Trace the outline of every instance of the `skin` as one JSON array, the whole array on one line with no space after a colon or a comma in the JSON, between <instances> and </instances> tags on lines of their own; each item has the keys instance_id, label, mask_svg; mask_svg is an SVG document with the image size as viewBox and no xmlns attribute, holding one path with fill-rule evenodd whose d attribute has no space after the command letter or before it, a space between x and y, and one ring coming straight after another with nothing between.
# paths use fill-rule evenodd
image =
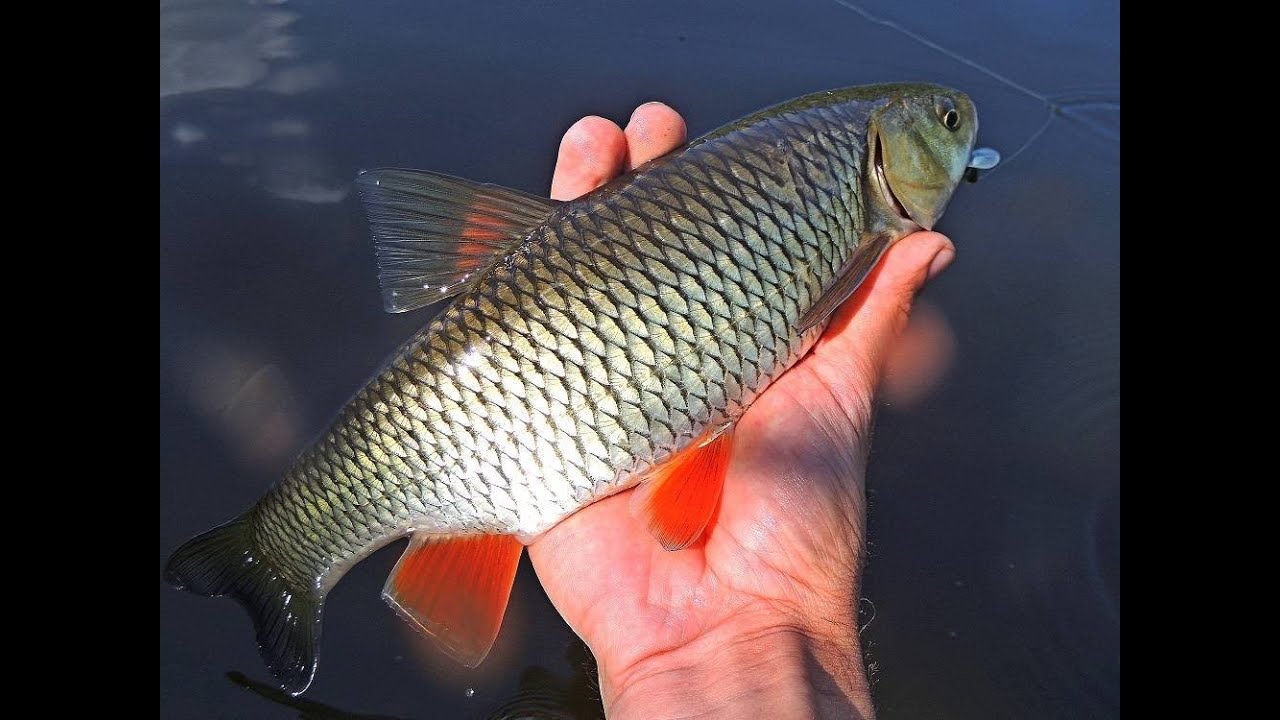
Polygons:
<instances>
[{"instance_id":1,"label":"skin","mask_svg":"<svg viewBox=\"0 0 1280 720\"><path fill-rule=\"evenodd\" d=\"M857 611L865 552L865 476L876 390L896 339L905 327L916 293L954 259L954 245L941 234L917 231L892 247L855 295L841 307L814 350L759 397L737 426L734 452L719 508L701 539L679 552L666 552L629 508L630 492L611 497L575 513L529 546L529 555L551 601L597 656L604 706L610 718L875 717L858 638ZM561 144L550 196L564 200L579 197L624 171L670 151L685 141L685 123L678 113L659 102L638 107L624 130L608 119L587 116L570 128Z\"/></svg>"}]
</instances>

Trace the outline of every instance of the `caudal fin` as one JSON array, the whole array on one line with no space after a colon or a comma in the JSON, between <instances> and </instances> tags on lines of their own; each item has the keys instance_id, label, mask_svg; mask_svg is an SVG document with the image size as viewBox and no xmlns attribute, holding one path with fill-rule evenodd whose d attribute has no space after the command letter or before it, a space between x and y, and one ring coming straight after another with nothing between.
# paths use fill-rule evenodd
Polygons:
<instances>
[{"instance_id":1,"label":"caudal fin","mask_svg":"<svg viewBox=\"0 0 1280 720\"><path fill-rule=\"evenodd\" d=\"M247 610L253 622L261 655L284 689L294 695L301 694L310 684L315 673L322 601L309 590L294 590L253 546L249 522L242 517L195 537L183 545L171 556L164 573L165 580L176 587L207 596L231 596Z\"/></svg>"}]
</instances>

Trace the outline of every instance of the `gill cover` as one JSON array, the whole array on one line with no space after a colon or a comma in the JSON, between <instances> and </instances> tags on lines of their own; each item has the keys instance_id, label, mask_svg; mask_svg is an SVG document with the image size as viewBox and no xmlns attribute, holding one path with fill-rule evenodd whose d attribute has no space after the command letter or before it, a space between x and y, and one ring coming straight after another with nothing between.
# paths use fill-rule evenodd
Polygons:
<instances>
[{"instance_id":1,"label":"gill cover","mask_svg":"<svg viewBox=\"0 0 1280 720\"><path fill-rule=\"evenodd\" d=\"M925 229L932 229L939 219L969 164L978 126L976 111L971 101L965 94L938 87L934 92L921 95L908 95L886 105L873 115L870 126L874 156L893 197L885 199L892 205L895 198L911 221Z\"/></svg>"}]
</instances>

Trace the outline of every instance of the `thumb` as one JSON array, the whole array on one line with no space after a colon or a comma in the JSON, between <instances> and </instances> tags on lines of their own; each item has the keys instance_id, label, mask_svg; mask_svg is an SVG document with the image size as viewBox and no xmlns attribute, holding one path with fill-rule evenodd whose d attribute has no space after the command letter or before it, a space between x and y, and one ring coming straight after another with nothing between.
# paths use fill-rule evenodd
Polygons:
<instances>
[{"instance_id":1,"label":"thumb","mask_svg":"<svg viewBox=\"0 0 1280 720\"><path fill-rule=\"evenodd\" d=\"M879 382L895 340L906 326L915 297L927 281L945 269L955 257L955 247L947 237L935 232L916 232L898 241L891 247L855 293L836 313L813 353L821 360L820 371L838 386L845 386L869 399Z\"/></svg>"}]
</instances>

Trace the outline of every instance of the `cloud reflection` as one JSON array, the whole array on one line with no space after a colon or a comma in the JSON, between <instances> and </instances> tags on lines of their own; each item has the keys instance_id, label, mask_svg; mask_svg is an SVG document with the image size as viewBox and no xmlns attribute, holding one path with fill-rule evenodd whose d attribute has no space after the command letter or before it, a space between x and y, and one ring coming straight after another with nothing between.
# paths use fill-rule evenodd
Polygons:
<instances>
[{"instance_id":1,"label":"cloud reflection","mask_svg":"<svg viewBox=\"0 0 1280 720\"><path fill-rule=\"evenodd\" d=\"M311 133L311 126L305 119L290 117L281 117L268 122L265 129L267 135L273 137L305 137Z\"/></svg>"},{"instance_id":2,"label":"cloud reflection","mask_svg":"<svg viewBox=\"0 0 1280 720\"><path fill-rule=\"evenodd\" d=\"M274 72L273 63L295 57L298 51L296 38L289 34L289 27L299 17L295 13L234 3L170 0L161 3L160 26L160 97L215 90L248 88L268 80Z\"/></svg>"},{"instance_id":3,"label":"cloud reflection","mask_svg":"<svg viewBox=\"0 0 1280 720\"><path fill-rule=\"evenodd\" d=\"M175 141L184 146L190 145L204 141L207 137L207 133L201 128L192 124L183 122L185 123L178 123L173 129L171 134Z\"/></svg>"},{"instance_id":4,"label":"cloud reflection","mask_svg":"<svg viewBox=\"0 0 1280 720\"><path fill-rule=\"evenodd\" d=\"M314 63L285 66L270 74L262 83L262 89L279 94L292 95L320 89L335 83L338 76L336 66L330 63Z\"/></svg>"},{"instance_id":5,"label":"cloud reflection","mask_svg":"<svg viewBox=\"0 0 1280 720\"><path fill-rule=\"evenodd\" d=\"M313 152L302 150L268 153L260 162L262 188L277 198L295 201L321 204L341 202L351 190L351 184L348 180L337 181L338 174L331 163Z\"/></svg>"},{"instance_id":6,"label":"cloud reflection","mask_svg":"<svg viewBox=\"0 0 1280 720\"><path fill-rule=\"evenodd\" d=\"M333 86L339 79L338 66L330 60L305 56L304 40L294 29L300 14L282 7L283 2L249 4L224 0L163 0L161 4L160 38L161 156L168 152L203 155L226 166L244 168L245 181L278 199L316 204L338 203L349 195L351 170L339 166L322 149L323 131L288 109L291 97ZM200 117L212 116L223 123L196 125L165 114L190 116L193 112ZM216 113L200 113L201 106L216 105Z\"/></svg>"}]
</instances>

